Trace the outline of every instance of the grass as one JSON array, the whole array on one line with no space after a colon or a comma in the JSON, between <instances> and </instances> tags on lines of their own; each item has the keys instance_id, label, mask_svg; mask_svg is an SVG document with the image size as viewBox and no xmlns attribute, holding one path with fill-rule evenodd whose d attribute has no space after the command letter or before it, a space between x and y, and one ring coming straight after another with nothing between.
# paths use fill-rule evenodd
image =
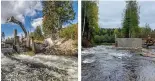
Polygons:
<instances>
[{"instance_id":1,"label":"grass","mask_svg":"<svg viewBox=\"0 0 155 81\"><path fill-rule=\"evenodd\" d=\"M25 55L34 56L35 54L33 51L29 51L24 53Z\"/></svg>"},{"instance_id":2,"label":"grass","mask_svg":"<svg viewBox=\"0 0 155 81\"><path fill-rule=\"evenodd\" d=\"M114 45L114 43L95 43L95 47L97 45Z\"/></svg>"},{"instance_id":3,"label":"grass","mask_svg":"<svg viewBox=\"0 0 155 81\"><path fill-rule=\"evenodd\" d=\"M102 43L102 45L114 45L114 43Z\"/></svg>"},{"instance_id":4,"label":"grass","mask_svg":"<svg viewBox=\"0 0 155 81\"><path fill-rule=\"evenodd\" d=\"M34 42L39 43L43 43L45 41L38 40L34 40Z\"/></svg>"},{"instance_id":5,"label":"grass","mask_svg":"<svg viewBox=\"0 0 155 81\"><path fill-rule=\"evenodd\" d=\"M74 44L73 44L76 49L78 46L78 40L75 40Z\"/></svg>"},{"instance_id":6,"label":"grass","mask_svg":"<svg viewBox=\"0 0 155 81\"><path fill-rule=\"evenodd\" d=\"M27 51L29 52L24 52L21 54L32 56L34 56L36 54L32 51ZM11 54L14 56L19 55L18 53L13 53L15 54Z\"/></svg>"}]
</instances>

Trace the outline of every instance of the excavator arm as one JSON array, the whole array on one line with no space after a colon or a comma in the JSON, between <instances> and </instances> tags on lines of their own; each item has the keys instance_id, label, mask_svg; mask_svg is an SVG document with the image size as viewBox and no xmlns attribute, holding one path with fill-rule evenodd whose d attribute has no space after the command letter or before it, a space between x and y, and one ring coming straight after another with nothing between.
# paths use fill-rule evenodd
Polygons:
<instances>
[{"instance_id":1,"label":"excavator arm","mask_svg":"<svg viewBox=\"0 0 155 81\"><path fill-rule=\"evenodd\" d=\"M25 35L26 38L27 36L27 32L23 24L21 24L23 23L17 20L16 20L13 16L9 18L8 17L7 22L11 22L19 25L22 29Z\"/></svg>"}]
</instances>

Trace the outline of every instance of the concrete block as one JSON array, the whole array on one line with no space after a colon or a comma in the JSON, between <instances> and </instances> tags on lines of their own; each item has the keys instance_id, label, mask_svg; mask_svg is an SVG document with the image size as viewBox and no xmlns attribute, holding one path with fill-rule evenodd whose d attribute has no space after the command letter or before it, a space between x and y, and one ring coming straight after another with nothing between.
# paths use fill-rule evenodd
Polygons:
<instances>
[{"instance_id":1,"label":"concrete block","mask_svg":"<svg viewBox=\"0 0 155 81\"><path fill-rule=\"evenodd\" d=\"M116 38L116 40L118 47L126 47L137 48L141 48L142 46L142 39L140 38Z\"/></svg>"}]
</instances>

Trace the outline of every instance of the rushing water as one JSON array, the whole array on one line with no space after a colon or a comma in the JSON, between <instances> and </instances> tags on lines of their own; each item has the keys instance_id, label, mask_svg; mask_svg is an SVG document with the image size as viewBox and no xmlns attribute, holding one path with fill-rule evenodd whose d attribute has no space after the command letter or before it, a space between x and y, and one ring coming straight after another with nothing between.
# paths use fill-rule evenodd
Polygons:
<instances>
[{"instance_id":1,"label":"rushing water","mask_svg":"<svg viewBox=\"0 0 155 81\"><path fill-rule=\"evenodd\" d=\"M77 57L68 57L64 56L48 55L38 54L34 56L24 55L23 54L12 56L16 59L11 59L8 57L6 57L2 52L1 57L1 59L2 81L77 81L78 79L78 68Z\"/></svg>"},{"instance_id":2,"label":"rushing water","mask_svg":"<svg viewBox=\"0 0 155 81\"><path fill-rule=\"evenodd\" d=\"M150 57L146 57L140 56L140 53L142 52L136 52L129 50L119 50L115 49L111 46L96 46L98 47L86 48L82 51L82 81L155 81L155 58ZM150 51L155 53L155 50L150 50Z\"/></svg>"}]
</instances>

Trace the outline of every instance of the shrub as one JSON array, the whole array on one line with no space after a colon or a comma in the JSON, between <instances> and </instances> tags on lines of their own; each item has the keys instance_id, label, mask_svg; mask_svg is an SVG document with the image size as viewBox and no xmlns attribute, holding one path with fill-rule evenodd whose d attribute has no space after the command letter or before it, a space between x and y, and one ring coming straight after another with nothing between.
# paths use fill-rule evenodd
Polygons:
<instances>
[{"instance_id":1,"label":"shrub","mask_svg":"<svg viewBox=\"0 0 155 81\"><path fill-rule=\"evenodd\" d=\"M35 41L36 40L39 40L40 41L44 40L44 36L43 35L40 27L38 26L35 30L35 31L30 33L30 37L33 37Z\"/></svg>"},{"instance_id":2,"label":"shrub","mask_svg":"<svg viewBox=\"0 0 155 81\"><path fill-rule=\"evenodd\" d=\"M108 36L110 35L107 34L103 35L99 36L101 35L95 35L94 37L94 41L96 44L107 43L114 43L115 42L115 38L114 35Z\"/></svg>"},{"instance_id":3,"label":"shrub","mask_svg":"<svg viewBox=\"0 0 155 81\"><path fill-rule=\"evenodd\" d=\"M71 25L65 28L61 29L59 34L60 36L60 37L68 39L73 39L74 40L78 39L78 24L75 24Z\"/></svg>"},{"instance_id":4,"label":"shrub","mask_svg":"<svg viewBox=\"0 0 155 81\"><path fill-rule=\"evenodd\" d=\"M94 37L94 42L98 44L102 43L104 40L104 36L100 35L102 36L96 35Z\"/></svg>"}]
</instances>

